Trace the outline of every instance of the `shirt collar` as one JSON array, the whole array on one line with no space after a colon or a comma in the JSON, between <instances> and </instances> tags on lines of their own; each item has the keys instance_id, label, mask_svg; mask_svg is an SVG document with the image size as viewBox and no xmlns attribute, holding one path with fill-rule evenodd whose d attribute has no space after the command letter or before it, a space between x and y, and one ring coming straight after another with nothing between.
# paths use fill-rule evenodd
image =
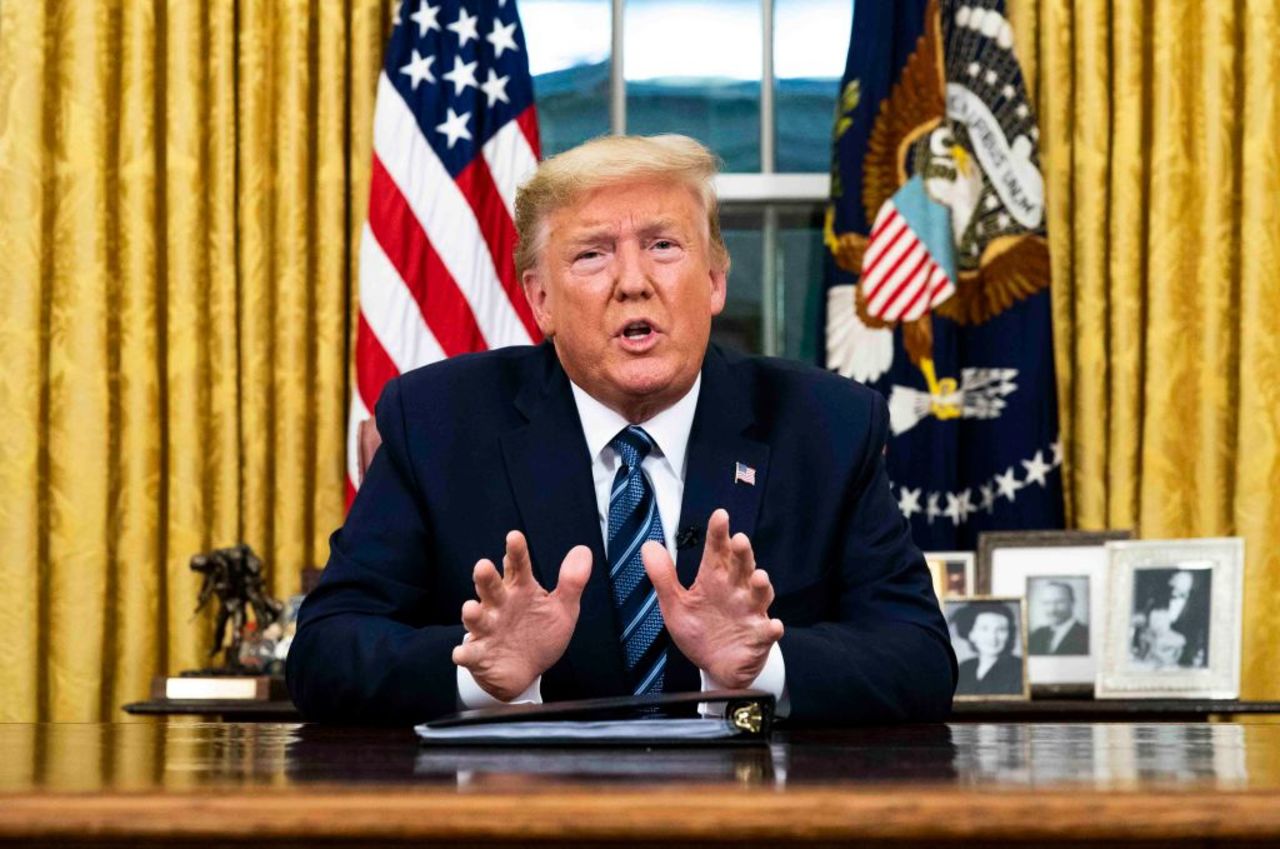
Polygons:
<instances>
[{"instance_id":1,"label":"shirt collar","mask_svg":"<svg viewBox=\"0 0 1280 849\"><path fill-rule=\"evenodd\" d=\"M1059 625L1052 625L1051 628L1055 636L1065 634L1075 623L1074 617Z\"/></svg>"},{"instance_id":2,"label":"shirt collar","mask_svg":"<svg viewBox=\"0 0 1280 849\"><path fill-rule=\"evenodd\" d=\"M700 372L689 391L676 403L649 419L639 424L655 442L657 449L667 460L678 476L683 477L686 452L700 391L701 377ZM630 424L625 418L593 397L571 380L572 392L593 463L617 433Z\"/></svg>"}]
</instances>

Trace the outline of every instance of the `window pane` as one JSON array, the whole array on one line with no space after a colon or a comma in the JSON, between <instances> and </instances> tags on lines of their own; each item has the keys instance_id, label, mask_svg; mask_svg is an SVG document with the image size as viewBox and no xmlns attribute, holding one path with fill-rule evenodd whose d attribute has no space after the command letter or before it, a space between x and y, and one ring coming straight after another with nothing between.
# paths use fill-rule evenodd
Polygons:
<instances>
[{"instance_id":1,"label":"window pane","mask_svg":"<svg viewBox=\"0 0 1280 849\"><path fill-rule=\"evenodd\" d=\"M762 28L759 0L628 0L625 9L625 75L627 83L627 131L634 134L675 132L693 136L712 148L724 161L726 171L752 172L760 169L759 143L760 123L759 87L762 74Z\"/></svg>"},{"instance_id":2,"label":"window pane","mask_svg":"<svg viewBox=\"0 0 1280 849\"><path fill-rule=\"evenodd\" d=\"M775 4L775 124L776 170L783 172L826 172L830 167L832 125L836 100L848 50L854 4L849 0L777 0Z\"/></svg>"},{"instance_id":3,"label":"window pane","mask_svg":"<svg viewBox=\"0 0 1280 849\"><path fill-rule=\"evenodd\" d=\"M588 139L609 132L609 85L611 42L611 9L609 0L521 0L519 8L527 44L539 120L543 157L564 151Z\"/></svg>"},{"instance_id":4,"label":"window pane","mask_svg":"<svg viewBox=\"0 0 1280 849\"><path fill-rule=\"evenodd\" d=\"M778 349L782 356L814 364L818 362L818 347L823 341L818 325L820 299L823 295L824 249L822 237L823 207L816 205L781 207L778 214L779 230L777 245L780 255L778 284L782 293L782 314L779 324L782 335Z\"/></svg>"},{"instance_id":5,"label":"window pane","mask_svg":"<svg viewBox=\"0 0 1280 849\"><path fill-rule=\"evenodd\" d=\"M758 209L721 209L721 228L731 259L726 308L713 322L712 341L746 353L759 353L763 351L762 328L762 216Z\"/></svg>"}]
</instances>

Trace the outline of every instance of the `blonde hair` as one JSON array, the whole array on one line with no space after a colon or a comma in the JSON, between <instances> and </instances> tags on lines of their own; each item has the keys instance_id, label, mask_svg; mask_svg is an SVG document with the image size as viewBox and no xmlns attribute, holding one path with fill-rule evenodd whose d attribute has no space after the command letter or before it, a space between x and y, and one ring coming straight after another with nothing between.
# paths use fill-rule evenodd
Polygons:
<instances>
[{"instance_id":1,"label":"blonde hair","mask_svg":"<svg viewBox=\"0 0 1280 849\"><path fill-rule=\"evenodd\" d=\"M720 230L717 199L712 181L720 165L714 154L696 140L683 135L665 134L653 136L606 136L597 138L555 156L541 163L532 177L518 189L515 202L515 223L518 241L515 251L515 266L518 279L535 264L547 238L547 220L556 211L572 203L583 193L614 184L647 178L685 184L699 197L706 212L713 264L726 271L729 265L729 255Z\"/></svg>"}]
</instances>

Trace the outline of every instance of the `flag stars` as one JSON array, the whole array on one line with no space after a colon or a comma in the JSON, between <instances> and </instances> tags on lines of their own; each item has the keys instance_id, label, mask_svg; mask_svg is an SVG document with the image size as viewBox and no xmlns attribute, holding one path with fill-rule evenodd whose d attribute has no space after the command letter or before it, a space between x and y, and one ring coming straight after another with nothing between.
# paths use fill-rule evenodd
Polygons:
<instances>
[{"instance_id":1,"label":"flag stars","mask_svg":"<svg viewBox=\"0 0 1280 849\"><path fill-rule=\"evenodd\" d=\"M1051 464L1054 468L1061 466L1063 462L1063 444L1060 438L1051 443L1050 449L1052 454Z\"/></svg>"},{"instance_id":2,"label":"flag stars","mask_svg":"<svg viewBox=\"0 0 1280 849\"><path fill-rule=\"evenodd\" d=\"M953 525L957 527L968 519L968 515L974 508L971 502L970 490L966 489L957 494L951 493L946 493L947 503L944 515L952 521Z\"/></svg>"},{"instance_id":3,"label":"flag stars","mask_svg":"<svg viewBox=\"0 0 1280 849\"><path fill-rule=\"evenodd\" d=\"M944 514L939 504L940 493L930 492L927 497L926 516L928 523L932 524L937 517Z\"/></svg>"},{"instance_id":4,"label":"flag stars","mask_svg":"<svg viewBox=\"0 0 1280 849\"><path fill-rule=\"evenodd\" d=\"M993 85L997 82L998 78L997 73L993 70L988 70L985 76L985 79L988 85Z\"/></svg>"},{"instance_id":5,"label":"flag stars","mask_svg":"<svg viewBox=\"0 0 1280 849\"><path fill-rule=\"evenodd\" d=\"M472 113L468 112L459 115L451 108L447 108L447 118L445 122L437 126L436 130L446 136L448 147L451 151L459 138L472 141L472 134L466 125Z\"/></svg>"},{"instance_id":6,"label":"flag stars","mask_svg":"<svg viewBox=\"0 0 1280 849\"><path fill-rule=\"evenodd\" d=\"M1026 470L1026 480L1025 485L1029 485L1034 482L1039 484L1042 487L1046 486L1045 474L1053 468L1049 464L1044 462L1043 455L1043 451L1037 451L1034 457L1030 461L1024 460L1020 462Z\"/></svg>"},{"instance_id":7,"label":"flag stars","mask_svg":"<svg viewBox=\"0 0 1280 849\"><path fill-rule=\"evenodd\" d=\"M495 58L501 58L506 49L517 53L519 49L514 40L514 34L516 27L515 22L503 26L495 18L492 31L485 39L493 45L495 52Z\"/></svg>"},{"instance_id":8,"label":"flag stars","mask_svg":"<svg viewBox=\"0 0 1280 849\"><path fill-rule=\"evenodd\" d=\"M478 21L478 15L468 15L465 8L460 7L458 19L453 23L447 25L447 29L455 33L459 39L459 47L465 47L470 40L479 40L477 25Z\"/></svg>"},{"instance_id":9,"label":"flag stars","mask_svg":"<svg viewBox=\"0 0 1280 849\"><path fill-rule=\"evenodd\" d=\"M454 68L443 75L444 79L452 83L455 89L455 96L459 95L468 87L478 87L475 72L478 62L464 63L460 56L454 55Z\"/></svg>"},{"instance_id":10,"label":"flag stars","mask_svg":"<svg viewBox=\"0 0 1280 849\"><path fill-rule=\"evenodd\" d=\"M996 501L996 496L995 487L990 484L984 484L979 487L981 495L981 501L979 507L977 508L989 514L993 514Z\"/></svg>"},{"instance_id":11,"label":"flag stars","mask_svg":"<svg viewBox=\"0 0 1280 849\"><path fill-rule=\"evenodd\" d=\"M1025 485L1018 481L1013 467L1008 467L1005 473L995 476L995 483L1000 495L1012 502L1016 499L1016 493Z\"/></svg>"},{"instance_id":12,"label":"flag stars","mask_svg":"<svg viewBox=\"0 0 1280 849\"><path fill-rule=\"evenodd\" d=\"M480 87L488 99L487 107L492 108L499 100L504 103L510 102L505 90L510 77L504 76L499 77L493 69L489 67L487 80Z\"/></svg>"},{"instance_id":13,"label":"flag stars","mask_svg":"<svg viewBox=\"0 0 1280 849\"><path fill-rule=\"evenodd\" d=\"M411 61L399 69L401 73L407 75L411 81L411 87L415 92L420 82L426 81L434 84L436 80L430 69L436 57L432 56L423 57L415 48L412 52Z\"/></svg>"},{"instance_id":14,"label":"flag stars","mask_svg":"<svg viewBox=\"0 0 1280 849\"><path fill-rule=\"evenodd\" d=\"M910 519L914 514L922 512L920 504L920 500L922 493L922 488L910 489L904 487L900 488L901 496L898 505L905 518Z\"/></svg>"},{"instance_id":15,"label":"flag stars","mask_svg":"<svg viewBox=\"0 0 1280 849\"><path fill-rule=\"evenodd\" d=\"M419 32L419 38L423 38L431 30L442 31L438 22L439 6L431 6L424 0L420 0L417 11L410 15L410 19L417 24Z\"/></svg>"}]
</instances>

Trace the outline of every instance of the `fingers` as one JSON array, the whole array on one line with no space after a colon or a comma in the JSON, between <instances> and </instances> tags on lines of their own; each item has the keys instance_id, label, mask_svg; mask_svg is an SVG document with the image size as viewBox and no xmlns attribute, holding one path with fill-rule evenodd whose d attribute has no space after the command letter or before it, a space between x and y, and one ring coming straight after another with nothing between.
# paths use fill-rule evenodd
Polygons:
<instances>
[{"instance_id":1,"label":"fingers","mask_svg":"<svg viewBox=\"0 0 1280 849\"><path fill-rule=\"evenodd\" d=\"M503 562L504 582L509 585L521 582L527 578L532 578L532 570L528 547L524 536L521 532L513 530L506 535L506 550Z\"/></svg>"},{"instance_id":2,"label":"fingers","mask_svg":"<svg viewBox=\"0 0 1280 849\"><path fill-rule=\"evenodd\" d=\"M555 594L567 603L577 604L588 581L592 565L592 554L588 547L580 545L570 550L562 562L556 587Z\"/></svg>"},{"instance_id":3,"label":"fingers","mask_svg":"<svg viewBox=\"0 0 1280 849\"><path fill-rule=\"evenodd\" d=\"M507 592L501 577L492 561L487 559L480 559L473 570L473 579L480 601L486 604L501 604Z\"/></svg>"},{"instance_id":4,"label":"fingers","mask_svg":"<svg viewBox=\"0 0 1280 849\"><path fill-rule=\"evenodd\" d=\"M767 573L757 568L750 576L748 584L753 604L761 611L766 611L773 602L775 597L775 592Z\"/></svg>"},{"instance_id":5,"label":"fingers","mask_svg":"<svg viewBox=\"0 0 1280 849\"><path fill-rule=\"evenodd\" d=\"M481 626L484 616L484 608L481 603L475 600L469 600L463 604L461 611L461 619L462 623L468 632L474 632Z\"/></svg>"},{"instance_id":6,"label":"fingers","mask_svg":"<svg viewBox=\"0 0 1280 849\"><path fill-rule=\"evenodd\" d=\"M731 538L730 543L731 556L730 561L730 571L733 576L743 581L748 581L755 569L755 562L753 550L749 538L743 533L739 532Z\"/></svg>"},{"instance_id":7,"label":"fingers","mask_svg":"<svg viewBox=\"0 0 1280 849\"><path fill-rule=\"evenodd\" d=\"M671 557L664 546L652 540L645 543L641 549L642 562L646 573L657 594L660 608L670 610L669 604L678 603L682 590Z\"/></svg>"},{"instance_id":8,"label":"fingers","mask_svg":"<svg viewBox=\"0 0 1280 849\"><path fill-rule=\"evenodd\" d=\"M781 639L785 630L782 621L778 619L770 619L765 629L766 637L770 644L774 643Z\"/></svg>"},{"instance_id":9,"label":"fingers","mask_svg":"<svg viewBox=\"0 0 1280 849\"><path fill-rule=\"evenodd\" d=\"M721 508L714 510L708 521L703 561L718 560L722 562L730 555L729 518L727 511Z\"/></svg>"}]
</instances>

